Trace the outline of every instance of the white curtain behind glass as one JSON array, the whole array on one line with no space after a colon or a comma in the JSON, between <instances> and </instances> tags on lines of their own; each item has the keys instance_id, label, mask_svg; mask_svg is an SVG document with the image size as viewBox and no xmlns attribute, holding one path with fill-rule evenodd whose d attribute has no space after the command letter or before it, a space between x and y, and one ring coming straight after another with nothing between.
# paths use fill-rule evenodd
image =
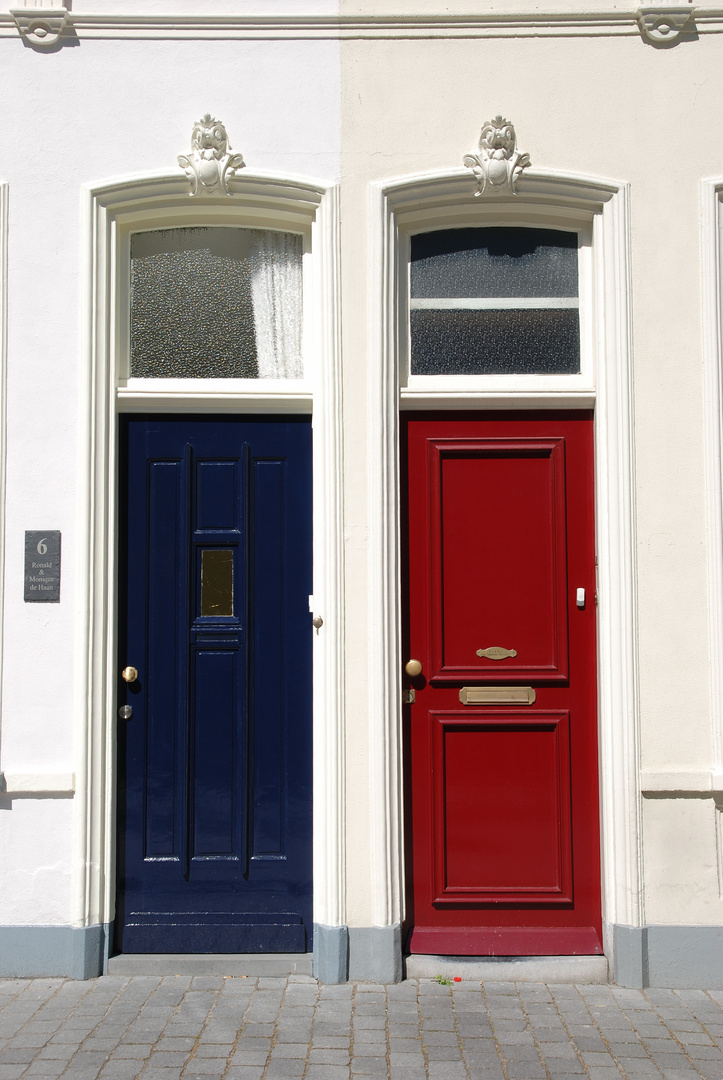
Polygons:
<instances>
[{"instance_id":1,"label":"white curtain behind glass","mask_svg":"<svg viewBox=\"0 0 723 1080\"><path fill-rule=\"evenodd\" d=\"M302 239L299 235L263 230L253 230L250 249L251 285L259 378L299 379L303 377L303 365L301 349L302 313Z\"/></svg>"}]
</instances>

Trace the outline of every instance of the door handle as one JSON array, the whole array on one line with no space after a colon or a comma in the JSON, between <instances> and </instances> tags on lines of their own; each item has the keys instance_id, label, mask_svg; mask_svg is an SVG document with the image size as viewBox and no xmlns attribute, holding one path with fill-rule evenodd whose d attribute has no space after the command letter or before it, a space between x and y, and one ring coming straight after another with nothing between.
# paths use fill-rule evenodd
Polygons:
<instances>
[{"instance_id":1,"label":"door handle","mask_svg":"<svg viewBox=\"0 0 723 1080\"><path fill-rule=\"evenodd\" d=\"M409 659L405 665L405 672L412 678L419 676L422 672L422 665L420 661L416 659Z\"/></svg>"},{"instance_id":2,"label":"door handle","mask_svg":"<svg viewBox=\"0 0 723 1080\"><path fill-rule=\"evenodd\" d=\"M127 683L131 683L135 682L138 678L138 670L132 666L128 666L123 669L122 674L123 680Z\"/></svg>"}]
</instances>

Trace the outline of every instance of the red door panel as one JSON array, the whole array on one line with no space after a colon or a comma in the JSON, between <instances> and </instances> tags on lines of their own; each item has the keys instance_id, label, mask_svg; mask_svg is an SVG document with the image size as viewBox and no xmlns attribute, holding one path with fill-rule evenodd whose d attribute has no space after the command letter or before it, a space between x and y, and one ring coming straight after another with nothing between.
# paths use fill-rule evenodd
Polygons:
<instances>
[{"instance_id":1,"label":"red door panel","mask_svg":"<svg viewBox=\"0 0 723 1080\"><path fill-rule=\"evenodd\" d=\"M429 556L428 578L433 583L432 608L433 660L429 676L434 682L472 680L484 673L485 679L563 681L567 676L567 628L564 439L479 438L428 440L432 535ZM493 647L513 654L499 659L477 655Z\"/></svg>"},{"instance_id":2,"label":"red door panel","mask_svg":"<svg viewBox=\"0 0 723 1080\"><path fill-rule=\"evenodd\" d=\"M433 818L436 903L510 901L530 905L541 901L567 903L571 900L571 842L568 714L560 712L504 713L474 709L468 713L430 713L434 786ZM509 843L510 833L518 839L514 846Z\"/></svg>"},{"instance_id":3,"label":"red door panel","mask_svg":"<svg viewBox=\"0 0 723 1080\"><path fill-rule=\"evenodd\" d=\"M588 413L550 414L415 415L404 422L407 456L408 656L422 662L422 675L405 683L416 692L405 719L408 748L411 817L409 922L411 951L469 955L586 954L602 952L601 937L596 708L592 415ZM462 687L492 689L503 696L507 685L518 694L516 702L463 705ZM530 687L529 704L520 704L520 686ZM578 588L586 589L584 608L575 603Z\"/></svg>"}]
</instances>

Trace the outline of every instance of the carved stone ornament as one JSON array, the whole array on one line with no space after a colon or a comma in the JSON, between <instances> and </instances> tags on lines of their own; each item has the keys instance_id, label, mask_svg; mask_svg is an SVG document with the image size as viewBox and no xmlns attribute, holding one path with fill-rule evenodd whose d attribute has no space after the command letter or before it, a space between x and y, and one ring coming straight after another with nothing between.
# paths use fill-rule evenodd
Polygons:
<instances>
[{"instance_id":1,"label":"carved stone ornament","mask_svg":"<svg viewBox=\"0 0 723 1080\"><path fill-rule=\"evenodd\" d=\"M52 8L36 8L28 7L21 9L11 9L10 13L21 35L33 46L41 49L55 46L69 21L69 12L65 7Z\"/></svg>"},{"instance_id":2,"label":"carved stone ornament","mask_svg":"<svg viewBox=\"0 0 723 1080\"><path fill-rule=\"evenodd\" d=\"M178 163L184 170L191 184L191 196L201 193L216 194L222 191L230 196L229 181L235 171L245 167L242 154L232 154L224 124L207 114L194 125L191 140L191 150L188 156L182 154L178 158Z\"/></svg>"},{"instance_id":3,"label":"carved stone ornament","mask_svg":"<svg viewBox=\"0 0 723 1080\"><path fill-rule=\"evenodd\" d=\"M478 187L476 196L493 193L506 194L516 194L516 183L523 170L531 165L529 154L518 153L515 129L512 123L499 115L483 124L479 144L479 154L470 154L463 157L464 165L471 169L477 181Z\"/></svg>"},{"instance_id":4,"label":"carved stone ornament","mask_svg":"<svg viewBox=\"0 0 723 1080\"><path fill-rule=\"evenodd\" d=\"M683 30L693 15L694 9L692 5L659 4L642 6L637 10L637 19L640 31L644 39L654 44L674 44L680 37Z\"/></svg>"}]
</instances>

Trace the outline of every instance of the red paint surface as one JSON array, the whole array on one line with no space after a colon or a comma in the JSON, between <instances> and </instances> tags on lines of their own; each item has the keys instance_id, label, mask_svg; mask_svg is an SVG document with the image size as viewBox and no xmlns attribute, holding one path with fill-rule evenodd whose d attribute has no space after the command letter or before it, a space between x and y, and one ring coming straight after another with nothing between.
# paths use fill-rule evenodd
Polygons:
<instances>
[{"instance_id":1,"label":"red paint surface","mask_svg":"<svg viewBox=\"0 0 723 1080\"><path fill-rule=\"evenodd\" d=\"M408 533L408 655L422 661L423 675L405 682L417 692L406 718L408 772L411 951L470 955L573 954L602 952L597 761L592 415L588 414L538 414L416 415L406 420ZM461 706L460 686L533 685L538 697L532 706ZM477 657L477 650L492 646L516 650L517 655L498 661ZM586 588L586 608L576 608L576 588Z\"/></svg>"}]
</instances>

